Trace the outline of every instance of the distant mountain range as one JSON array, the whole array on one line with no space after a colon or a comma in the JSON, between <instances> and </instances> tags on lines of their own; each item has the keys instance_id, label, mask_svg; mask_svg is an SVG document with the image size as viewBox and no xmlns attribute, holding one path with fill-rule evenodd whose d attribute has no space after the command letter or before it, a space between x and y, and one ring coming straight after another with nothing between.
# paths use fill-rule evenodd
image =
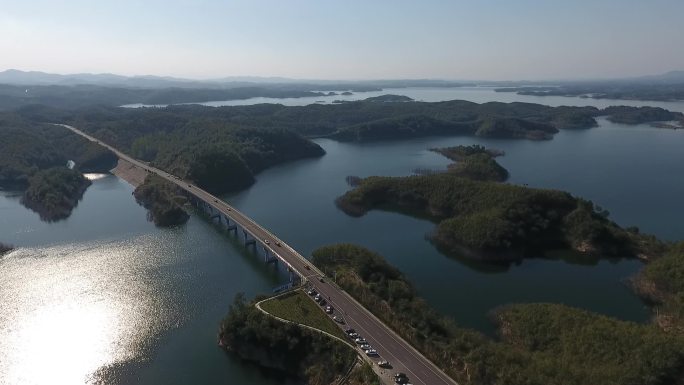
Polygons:
<instances>
[{"instance_id":1,"label":"distant mountain range","mask_svg":"<svg viewBox=\"0 0 684 385\"><path fill-rule=\"evenodd\" d=\"M240 86L240 83L247 85L255 83L254 78L243 78L248 80L239 80L227 78L217 80L205 81L168 77L148 75L142 76L125 76L107 73L99 74L84 73L63 75L36 71L24 71L13 69L10 69L0 72L0 83L4 84L21 85L96 85L118 87L154 88L169 87L192 88L207 88L216 87L230 82L232 86Z\"/></svg>"},{"instance_id":2,"label":"distant mountain range","mask_svg":"<svg viewBox=\"0 0 684 385\"><path fill-rule=\"evenodd\" d=\"M663 74L646 76L640 77L635 80L647 82L651 82L674 83L684 83L684 71L680 70L676 71L671 71Z\"/></svg>"},{"instance_id":3,"label":"distant mountain range","mask_svg":"<svg viewBox=\"0 0 684 385\"><path fill-rule=\"evenodd\" d=\"M146 75L142 76L126 76L107 73L98 74L84 73L63 75L36 71L23 71L15 69L10 69L0 72L0 84L21 85L91 85L130 88L167 88L171 87L184 88L226 88L247 87L259 84L281 85L285 86L318 84L323 85L339 85L343 84L372 86L383 88L396 87L439 86L460 86L477 84L502 86L507 85L523 85L529 83L545 84L545 82L509 81L488 81L468 82L428 79L367 80L363 81L317 80L308 80L274 77L238 76L204 80L187 79L165 76ZM672 71L663 74L612 80L612 82L659 83L684 83L684 71ZM574 83L571 81L564 81L561 83Z\"/></svg>"}]
</instances>

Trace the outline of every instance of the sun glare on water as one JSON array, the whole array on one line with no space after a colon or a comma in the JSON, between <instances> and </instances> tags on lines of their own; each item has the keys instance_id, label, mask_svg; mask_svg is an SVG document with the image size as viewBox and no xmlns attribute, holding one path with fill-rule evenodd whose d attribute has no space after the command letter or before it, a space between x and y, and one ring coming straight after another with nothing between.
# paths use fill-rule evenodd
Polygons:
<instances>
[{"instance_id":1,"label":"sun glare on water","mask_svg":"<svg viewBox=\"0 0 684 385\"><path fill-rule=\"evenodd\" d=\"M89 382L86 373L92 373L108 361L115 354L112 342L116 335L118 319L117 309L104 302L84 304L67 299L67 300L42 306L30 314L18 325L13 335L13 346L8 383L19 384L83 384Z\"/></svg>"},{"instance_id":2,"label":"sun glare on water","mask_svg":"<svg viewBox=\"0 0 684 385\"><path fill-rule=\"evenodd\" d=\"M143 263L136 255L135 242L50 247L46 249L20 249L0 260L0 268L4 271L0 284L0 385L73 385L103 383L103 369L134 359L140 354L141 341L148 340L156 324L154 320L167 318L169 314L162 314L158 303L151 304L148 300L151 289L142 275Z\"/></svg>"}]
</instances>

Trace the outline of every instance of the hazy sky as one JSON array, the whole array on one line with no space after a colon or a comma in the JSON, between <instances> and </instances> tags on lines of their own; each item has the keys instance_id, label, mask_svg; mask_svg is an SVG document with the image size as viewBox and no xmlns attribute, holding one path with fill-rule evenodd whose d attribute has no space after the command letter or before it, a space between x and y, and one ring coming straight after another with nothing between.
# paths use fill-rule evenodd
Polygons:
<instances>
[{"instance_id":1,"label":"hazy sky","mask_svg":"<svg viewBox=\"0 0 684 385\"><path fill-rule=\"evenodd\" d=\"M684 68L684 0L414 0L248 0L240 1L218 0L0 0L0 70L11 68L62 73L91 72L108 72L128 75L149 74L202 78L245 75L327 79L409 78L482 79L539 79L617 77L657 73Z\"/></svg>"}]
</instances>

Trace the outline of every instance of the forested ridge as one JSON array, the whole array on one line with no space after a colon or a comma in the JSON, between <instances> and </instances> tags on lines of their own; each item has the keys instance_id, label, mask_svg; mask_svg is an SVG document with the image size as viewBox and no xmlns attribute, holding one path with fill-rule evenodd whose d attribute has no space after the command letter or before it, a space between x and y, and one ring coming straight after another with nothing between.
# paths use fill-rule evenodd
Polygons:
<instances>
[{"instance_id":1,"label":"forested ridge","mask_svg":"<svg viewBox=\"0 0 684 385\"><path fill-rule=\"evenodd\" d=\"M592 203L562 191L539 189L495 182L474 180L447 172L438 174L402 177L369 177L364 179L353 189L338 198L337 203L340 208L350 215L358 216L373 208L406 209L428 215L439 223L430 238L446 253L491 260L505 260L518 259L524 256L542 254L547 250L569 248L593 256L636 257L648 258L659 255L664 246L653 237L622 229L607 218L608 213Z\"/></svg>"},{"instance_id":2,"label":"forested ridge","mask_svg":"<svg viewBox=\"0 0 684 385\"><path fill-rule=\"evenodd\" d=\"M60 166L66 167L67 160L74 161L78 170L85 173L90 172L106 172L116 165L116 156L103 148L62 128L49 124L29 121L17 113L0 113L0 187L27 188L30 177L40 170Z\"/></svg>"},{"instance_id":3,"label":"forested ridge","mask_svg":"<svg viewBox=\"0 0 684 385\"><path fill-rule=\"evenodd\" d=\"M459 327L452 319L442 316L418 296L414 287L399 270L390 265L379 255L359 246L340 244L317 249L313 254L313 263L321 269L336 272L336 282L362 304L460 383L476 385L530 385L535 384L670 385L680 379L684 368L684 341L680 336L665 332L652 324L643 325L614 319L586 311L558 304L513 304L494 311L492 316L499 329L499 338L493 339L475 331Z\"/></svg>"}]
</instances>

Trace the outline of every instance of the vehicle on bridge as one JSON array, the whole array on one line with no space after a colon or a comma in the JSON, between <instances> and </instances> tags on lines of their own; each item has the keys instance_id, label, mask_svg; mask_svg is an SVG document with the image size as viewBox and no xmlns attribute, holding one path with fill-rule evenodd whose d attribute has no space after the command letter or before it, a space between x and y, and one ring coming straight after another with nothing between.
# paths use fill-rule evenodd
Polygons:
<instances>
[{"instance_id":1,"label":"vehicle on bridge","mask_svg":"<svg viewBox=\"0 0 684 385\"><path fill-rule=\"evenodd\" d=\"M408 378L406 374L401 372L394 374L394 379L395 383L400 384L408 384Z\"/></svg>"},{"instance_id":2,"label":"vehicle on bridge","mask_svg":"<svg viewBox=\"0 0 684 385\"><path fill-rule=\"evenodd\" d=\"M390 368L392 367L389 361L383 360L377 362L378 366L382 368Z\"/></svg>"}]
</instances>

